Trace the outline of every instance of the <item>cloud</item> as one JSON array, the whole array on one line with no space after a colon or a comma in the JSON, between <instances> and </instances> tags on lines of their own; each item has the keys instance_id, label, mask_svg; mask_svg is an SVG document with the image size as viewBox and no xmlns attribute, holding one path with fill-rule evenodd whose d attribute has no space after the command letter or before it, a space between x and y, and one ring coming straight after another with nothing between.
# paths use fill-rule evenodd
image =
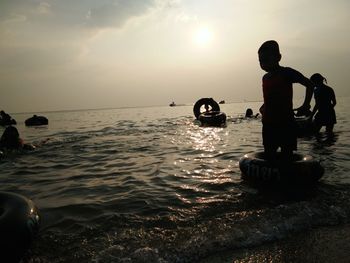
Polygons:
<instances>
[{"instance_id":1,"label":"cloud","mask_svg":"<svg viewBox=\"0 0 350 263\"><path fill-rule=\"evenodd\" d=\"M61 27L78 27L93 28L120 27L130 18L144 14L157 5L160 1L150 0L91 0L78 1L66 0L48 0L44 1L34 0L13 0L9 1L0 1L0 22L8 21L14 17L26 17L29 22L41 24L43 23L50 27L54 26Z\"/></svg>"},{"instance_id":2,"label":"cloud","mask_svg":"<svg viewBox=\"0 0 350 263\"><path fill-rule=\"evenodd\" d=\"M87 19L88 21L87 26L100 27L120 26L131 17L140 15L144 13L154 5L154 2L150 0L135 0L131 1L127 0L121 0L119 1L108 1L108 3L94 7L89 10L89 15Z\"/></svg>"},{"instance_id":3,"label":"cloud","mask_svg":"<svg viewBox=\"0 0 350 263\"><path fill-rule=\"evenodd\" d=\"M0 62L0 72L6 72L10 74L23 74L27 72L32 73L33 71L40 72L61 68L65 66L69 66L80 51L79 47L71 45L64 48L54 48L51 46L46 48L27 47L2 47L0 50L1 59Z\"/></svg>"},{"instance_id":4,"label":"cloud","mask_svg":"<svg viewBox=\"0 0 350 263\"><path fill-rule=\"evenodd\" d=\"M13 0L9 1L0 1L0 54L2 58L0 61L0 71L19 70L46 68L52 64L56 66L65 65L74 61L80 55L85 44L102 29L107 28L121 28L129 19L146 14L149 10L158 6L165 1L155 0L87 0L79 1L73 0Z\"/></svg>"},{"instance_id":5,"label":"cloud","mask_svg":"<svg viewBox=\"0 0 350 263\"><path fill-rule=\"evenodd\" d=\"M49 3L45 2L41 2L38 7L37 9L40 14L49 14L50 12L50 7L51 7Z\"/></svg>"}]
</instances>

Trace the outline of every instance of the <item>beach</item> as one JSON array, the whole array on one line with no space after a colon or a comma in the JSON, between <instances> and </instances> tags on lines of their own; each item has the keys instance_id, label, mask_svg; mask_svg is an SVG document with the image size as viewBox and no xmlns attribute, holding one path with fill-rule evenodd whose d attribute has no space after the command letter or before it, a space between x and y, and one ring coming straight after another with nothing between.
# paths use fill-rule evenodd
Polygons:
<instances>
[{"instance_id":1,"label":"beach","mask_svg":"<svg viewBox=\"0 0 350 263\"><path fill-rule=\"evenodd\" d=\"M285 263L289 262L312 263L318 262L319 263L335 262L344 263L349 262L350 250L350 225L347 224L342 226L324 227L316 229L312 229L305 232L296 234L285 239L261 246L252 248L240 249L237 251L225 251L218 253L200 261L200 263L240 263L263 262Z\"/></svg>"}]
</instances>

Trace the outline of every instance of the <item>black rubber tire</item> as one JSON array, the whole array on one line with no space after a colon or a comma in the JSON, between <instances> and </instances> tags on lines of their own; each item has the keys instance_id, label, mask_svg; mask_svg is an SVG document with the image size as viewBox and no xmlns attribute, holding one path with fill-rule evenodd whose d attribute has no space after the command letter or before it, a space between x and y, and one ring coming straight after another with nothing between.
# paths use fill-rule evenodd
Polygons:
<instances>
[{"instance_id":1,"label":"black rubber tire","mask_svg":"<svg viewBox=\"0 0 350 263\"><path fill-rule=\"evenodd\" d=\"M0 262L19 262L32 243L33 240L39 231L40 221L39 211L33 202L25 197L14 193L6 192L0 192Z\"/></svg>"},{"instance_id":2,"label":"black rubber tire","mask_svg":"<svg viewBox=\"0 0 350 263\"><path fill-rule=\"evenodd\" d=\"M34 117L29 118L25 121L25 125L28 126L33 126L48 125L48 119L46 117L42 116L34 116L36 117L32 116Z\"/></svg>"},{"instance_id":3,"label":"black rubber tire","mask_svg":"<svg viewBox=\"0 0 350 263\"><path fill-rule=\"evenodd\" d=\"M207 104L207 105L211 106L211 111L216 111L216 112L220 111L220 107L219 105L214 99L210 98L203 98L199 100L194 104L193 111L194 115L198 120L199 116L202 112L200 111L201 107Z\"/></svg>"},{"instance_id":4,"label":"black rubber tire","mask_svg":"<svg viewBox=\"0 0 350 263\"><path fill-rule=\"evenodd\" d=\"M289 162L281 160L270 161L265 159L263 152L255 152L253 153L247 154L242 157L239 162L240 169L242 173L242 179L263 185L265 184L284 183L294 183L302 185L307 185L316 183L324 174L324 168L313 157L309 155L293 154L293 160Z\"/></svg>"},{"instance_id":5,"label":"black rubber tire","mask_svg":"<svg viewBox=\"0 0 350 263\"><path fill-rule=\"evenodd\" d=\"M213 126L218 127L224 125L226 122L226 114L222 112L218 111L212 111L208 112L205 112L200 114L198 119L201 123L201 125L206 126Z\"/></svg>"},{"instance_id":6,"label":"black rubber tire","mask_svg":"<svg viewBox=\"0 0 350 263\"><path fill-rule=\"evenodd\" d=\"M0 126L1 126L16 125L17 123L15 119L11 119L10 121L6 122L5 122L2 120L0 120Z\"/></svg>"},{"instance_id":7,"label":"black rubber tire","mask_svg":"<svg viewBox=\"0 0 350 263\"><path fill-rule=\"evenodd\" d=\"M295 120L296 125L296 129L298 137L309 136L313 134L314 130L314 129L313 125L311 121L309 121L307 117L296 117Z\"/></svg>"}]
</instances>

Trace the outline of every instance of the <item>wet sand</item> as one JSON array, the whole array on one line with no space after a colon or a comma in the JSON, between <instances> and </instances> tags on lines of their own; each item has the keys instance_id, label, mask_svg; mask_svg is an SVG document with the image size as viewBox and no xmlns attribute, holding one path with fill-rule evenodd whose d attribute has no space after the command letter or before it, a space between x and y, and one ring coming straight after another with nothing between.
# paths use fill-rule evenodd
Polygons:
<instances>
[{"instance_id":1,"label":"wet sand","mask_svg":"<svg viewBox=\"0 0 350 263\"><path fill-rule=\"evenodd\" d=\"M345 263L350 262L350 225L343 226L325 227L297 234L292 237L258 247L242 249L238 250L221 252L203 259L200 263L237 263L270 262L285 263L289 262L298 263L332 263L330 262Z\"/></svg>"}]
</instances>

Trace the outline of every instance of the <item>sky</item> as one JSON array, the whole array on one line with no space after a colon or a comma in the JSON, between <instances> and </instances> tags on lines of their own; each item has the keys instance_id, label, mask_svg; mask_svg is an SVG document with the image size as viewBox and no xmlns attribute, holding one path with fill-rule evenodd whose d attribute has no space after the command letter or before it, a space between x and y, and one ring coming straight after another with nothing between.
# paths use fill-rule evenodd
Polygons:
<instances>
[{"instance_id":1,"label":"sky","mask_svg":"<svg viewBox=\"0 0 350 263\"><path fill-rule=\"evenodd\" d=\"M257 50L264 41L272 39L279 41L282 56L281 65L295 68L309 78L316 71L325 76L338 97L349 96L350 70L350 1L346 0L264 0L54 0L0 0L0 108L8 112L35 112L65 110L167 105L173 101L179 104L192 104L202 97L211 97L218 101L234 102L262 100L261 78L264 73L259 67ZM302 98L304 93L303 87L296 84L294 98Z\"/></svg>"}]
</instances>

